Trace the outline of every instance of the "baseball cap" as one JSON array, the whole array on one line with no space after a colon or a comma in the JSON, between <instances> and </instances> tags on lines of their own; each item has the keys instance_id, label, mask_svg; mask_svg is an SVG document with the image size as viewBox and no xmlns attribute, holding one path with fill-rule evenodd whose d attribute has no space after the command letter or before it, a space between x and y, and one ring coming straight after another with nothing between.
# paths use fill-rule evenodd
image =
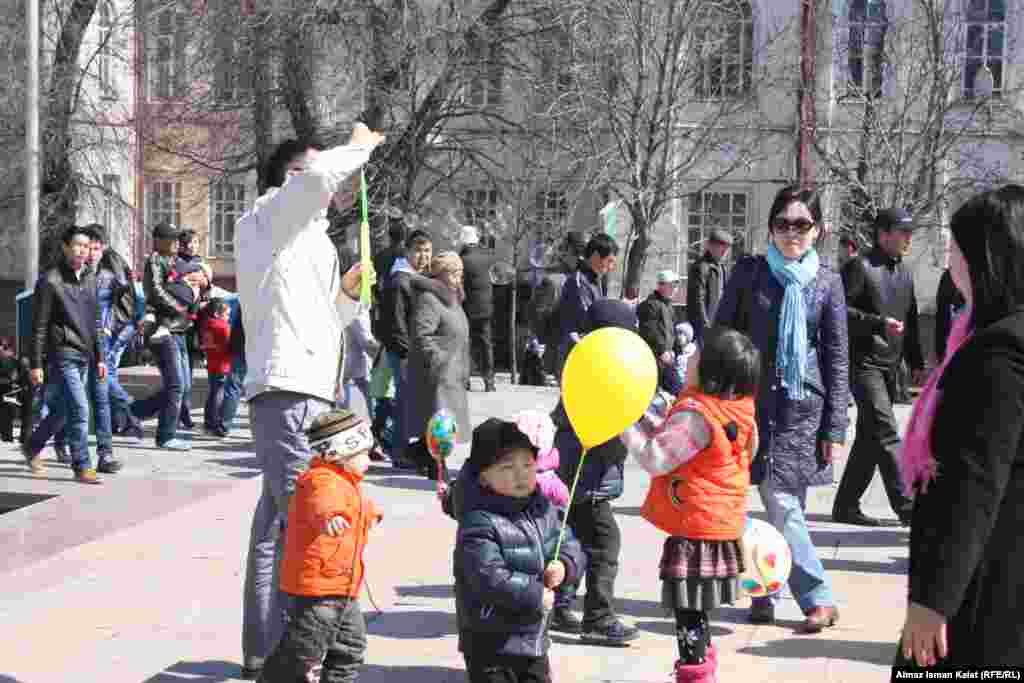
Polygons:
<instances>
[{"instance_id":1,"label":"baseball cap","mask_svg":"<svg viewBox=\"0 0 1024 683\"><path fill-rule=\"evenodd\" d=\"M156 225L153 230L153 237L156 239L176 239L180 233L180 230L175 225L165 222L161 222Z\"/></svg>"},{"instance_id":2,"label":"baseball cap","mask_svg":"<svg viewBox=\"0 0 1024 683\"><path fill-rule=\"evenodd\" d=\"M910 213L904 209L895 207L879 211L874 222L875 229L889 231L893 230L912 231L917 228Z\"/></svg>"},{"instance_id":3,"label":"baseball cap","mask_svg":"<svg viewBox=\"0 0 1024 683\"><path fill-rule=\"evenodd\" d=\"M680 277L677 273L670 269L659 270L656 276L656 280L657 284L674 283L680 281Z\"/></svg>"},{"instance_id":4,"label":"baseball cap","mask_svg":"<svg viewBox=\"0 0 1024 683\"><path fill-rule=\"evenodd\" d=\"M479 243L479 237L477 229L473 226L465 225L460 230L459 242L464 245L474 245Z\"/></svg>"}]
</instances>

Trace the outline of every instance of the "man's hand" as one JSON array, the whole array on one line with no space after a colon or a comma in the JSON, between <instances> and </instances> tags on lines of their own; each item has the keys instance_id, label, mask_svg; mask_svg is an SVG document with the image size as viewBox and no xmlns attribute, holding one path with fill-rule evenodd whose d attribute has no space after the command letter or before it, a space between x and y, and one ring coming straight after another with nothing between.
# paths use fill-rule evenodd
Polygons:
<instances>
[{"instance_id":1,"label":"man's hand","mask_svg":"<svg viewBox=\"0 0 1024 683\"><path fill-rule=\"evenodd\" d=\"M349 524L342 516L338 515L325 522L323 526L323 532L328 535L333 536L338 536L344 533L350 526Z\"/></svg>"},{"instance_id":2,"label":"man's hand","mask_svg":"<svg viewBox=\"0 0 1024 683\"><path fill-rule=\"evenodd\" d=\"M665 366L670 366L674 363L675 357L674 352L666 350L660 354L659 359Z\"/></svg>"},{"instance_id":3,"label":"man's hand","mask_svg":"<svg viewBox=\"0 0 1024 683\"><path fill-rule=\"evenodd\" d=\"M544 588L543 591L543 600L542 598L543 610L545 612L549 612L553 609L555 596L554 592L548 588Z\"/></svg>"},{"instance_id":4,"label":"man's hand","mask_svg":"<svg viewBox=\"0 0 1024 683\"><path fill-rule=\"evenodd\" d=\"M833 464L836 456L842 447L842 444L828 441L823 441L821 444L821 455L823 463L826 466Z\"/></svg>"},{"instance_id":5,"label":"man's hand","mask_svg":"<svg viewBox=\"0 0 1024 683\"><path fill-rule=\"evenodd\" d=\"M885 318L885 326L887 334L892 337L898 337L902 335L904 331L904 324L903 322L893 318Z\"/></svg>"},{"instance_id":6,"label":"man's hand","mask_svg":"<svg viewBox=\"0 0 1024 683\"><path fill-rule=\"evenodd\" d=\"M97 375L98 379L103 380L107 379L108 372L107 365L103 362L99 362L97 365Z\"/></svg>"},{"instance_id":7,"label":"man's hand","mask_svg":"<svg viewBox=\"0 0 1024 683\"><path fill-rule=\"evenodd\" d=\"M383 134L370 130L363 122L357 122L353 129L350 140L350 144L355 145L366 145L374 147L384 142L386 138Z\"/></svg>"},{"instance_id":8,"label":"man's hand","mask_svg":"<svg viewBox=\"0 0 1024 683\"><path fill-rule=\"evenodd\" d=\"M362 269L362 262L355 263L343 276L341 284L343 290L347 296L353 300L359 299L363 274ZM371 287L376 283L376 275L371 267L370 271L366 275L369 279Z\"/></svg>"},{"instance_id":9,"label":"man's hand","mask_svg":"<svg viewBox=\"0 0 1024 683\"><path fill-rule=\"evenodd\" d=\"M44 380L44 371L40 368L30 370L30 381L33 386L38 386L42 384Z\"/></svg>"},{"instance_id":10,"label":"man's hand","mask_svg":"<svg viewBox=\"0 0 1024 683\"><path fill-rule=\"evenodd\" d=\"M561 585L565 578L566 571L563 563L559 560L553 560L547 564L544 573L544 583L547 588L553 589Z\"/></svg>"}]
</instances>

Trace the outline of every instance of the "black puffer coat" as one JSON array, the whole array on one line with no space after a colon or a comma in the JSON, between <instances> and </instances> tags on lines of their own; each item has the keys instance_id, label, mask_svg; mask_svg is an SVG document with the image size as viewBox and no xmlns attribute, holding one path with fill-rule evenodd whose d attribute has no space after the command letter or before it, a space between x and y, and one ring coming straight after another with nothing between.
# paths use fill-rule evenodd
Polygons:
<instances>
[{"instance_id":1,"label":"black puffer coat","mask_svg":"<svg viewBox=\"0 0 1024 683\"><path fill-rule=\"evenodd\" d=\"M543 573L546 565L553 557L561 525L556 510L538 489L528 500L500 496L482 488L479 483L479 472L467 462L457 481L455 511L459 516L459 526L454 558L456 605L461 652L471 651L477 656L500 655L544 657L549 646L543 609ZM568 528L558 556L566 566L566 582L576 583L583 562L579 545Z\"/></svg>"},{"instance_id":2,"label":"black puffer coat","mask_svg":"<svg viewBox=\"0 0 1024 683\"><path fill-rule=\"evenodd\" d=\"M620 438L616 437L593 448L586 454L573 502L584 503L618 499L624 492L624 464L628 454L627 450ZM567 486L571 486L583 454L583 448L568 419L561 400L550 415L557 429L554 444L560 454L559 476Z\"/></svg>"}]
</instances>

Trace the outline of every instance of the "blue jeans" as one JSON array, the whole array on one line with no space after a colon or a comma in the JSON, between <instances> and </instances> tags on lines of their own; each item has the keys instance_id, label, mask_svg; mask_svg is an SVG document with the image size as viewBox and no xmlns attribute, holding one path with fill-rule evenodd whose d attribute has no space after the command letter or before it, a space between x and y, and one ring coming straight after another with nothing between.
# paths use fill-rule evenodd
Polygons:
<instances>
[{"instance_id":1,"label":"blue jeans","mask_svg":"<svg viewBox=\"0 0 1024 683\"><path fill-rule=\"evenodd\" d=\"M111 407L109 393L109 386L107 378L100 380L97 374L97 364L90 362L88 375L89 387L89 395L92 400L95 413L95 429L97 445L97 456L100 461L113 456L113 447L111 417Z\"/></svg>"},{"instance_id":2,"label":"blue jeans","mask_svg":"<svg viewBox=\"0 0 1024 683\"><path fill-rule=\"evenodd\" d=\"M805 614L814 608L835 606L830 583L809 534L804 514L807 488L792 492L774 488L768 480L759 485L759 492L770 522L782 535L791 549L793 564L788 583L791 592L800 608ZM763 601L773 599L777 600L781 597L777 594L771 598L754 598Z\"/></svg>"},{"instance_id":3,"label":"blue jeans","mask_svg":"<svg viewBox=\"0 0 1024 683\"><path fill-rule=\"evenodd\" d=\"M403 395L406 378L403 372L403 359L395 352L387 351L385 355L392 372L395 389L393 404L395 409L392 415L392 436L390 456L395 457L401 457L408 443L408 438L403 429L403 412L405 408L403 401Z\"/></svg>"},{"instance_id":4,"label":"blue jeans","mask_svg":"<svg viewBox=\"0 0 1024 683\"><path fill-rule=\"evenodd\" d=\"M130 413L130 408L133 398L120 383L118 377L118 371L123 354L136 334L136 329L132 326L126 326L117 336L111 340L106 357L108 372L108 390L111 414L111 419L121 420Z\"/></svg>"},{"instance_id":5,"label":"blue jeans","mask_svg":"<svg viewBox=\"0 0 1024 683\"><path fill-rule=\"evenodd\" d=\"M150 346L157 361L162 383L160 390L144 399L136 401L132 404L131 413L135 418L142 420L159 415L156 443L159 447L176 437L187 368L185 337L180 334L172 334Z\"/></svg>"},{"instance_id":6,"label":"blue jeans","mask_svg":"<svg viewBox=\"0 0 1024 683\"><path fill-rule=\"evenodd\" d=\"M344 396L343 407L351 411L353 391L357 388L362 395L367 409L367 416L372 424L374 417L374 410L373 399L370 394L369 377L359 377L353 378L344 383Z\"/></svg>"},{"instance_id":7,"label":"blue jeans","mask_svg":"<svg viewBox=\"0 0 1024 683\"><path fill-rule=\"evenodd\" d=\"M244 382L247 370L244 355L232 356L232 366L231 373L226 378L224 389L224 401L222 410L223 426L228 430L234 428L234 423L242 397Z\"/></svg>"},{"instance_id":8,"label":"blue jeans","mask_svg":"<svg viewBox=\"0 0 1024 683\"><path fill-rule=\"evenodd\" d=\"M33 432L28 442L28 451L33 454L41 451L49 438L64 427L69 444L73 468L78 471L90 468L91 463L88 445L89 402L86 386L90 365L89 359L81 354L69 351L55 353L48 368L48 379L44 393L47 413Z\"/></svg>"},{"instance_id":9,"label":"blue jeans","mask_svg":"<svg viewBox=\"0 0 1024 683\"><path fill-rule=\"evenodd\" d=\"M208 395L204 410L204 426L211 429L220 429L225 427L224 409L225 401L225 390L227 375L214 373L208 373Z\"/></svg>"}]
</instances>

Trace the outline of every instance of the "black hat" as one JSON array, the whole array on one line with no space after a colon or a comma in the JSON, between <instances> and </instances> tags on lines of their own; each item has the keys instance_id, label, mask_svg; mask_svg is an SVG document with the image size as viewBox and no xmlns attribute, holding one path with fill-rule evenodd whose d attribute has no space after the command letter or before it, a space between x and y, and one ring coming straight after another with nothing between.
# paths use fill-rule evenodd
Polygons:
<instances>
[{"instance_id":1,"label":"black hat","mask_svg":"<svg viewBox=\"0 0 1024 683\"><path fill-rule=\"evenodd\" d=\"M92 223L85 226L84 229L94 241L99 241L105 244L109 242L108 241L106 230L103 225L96 223Z\"/></svg>"},{"instance_id":2,"label":"black hat","mask_svg":"<svg viewBox=\"0 0 1024 683\"><path fill-rule=\"evenodd\" d=\"M734 237L731 232L723 229L715 229L710 232L709 237L710 241L720 243L720 244L732 246L734 243Z\"/></svg>"},{"instance_id":3,"label":"black hat","mask_svg":"<svg viewBox=\"0 0 1024 683\"><path fill-rule=\"evenodd\" d=\"M617 327L634 331L638 328L637 316L633 308L624 302L616 299L601 299L594 302L588 310L588 324L590 332L607 327Z\"/></svg>"},{"instance_id":4,"label":"black hat","mask_svg":"<svg viewBox=\"0 0 1024 683\"><path fill-rule=\"evenodd\" d=\"M531 450L536 456L537 450L530 441L526 434L520 431L515 423L493 418L489 418L473 430L470 454L467 464L473 466L477 471L481 471L494 464L506 453L515 448L525 448Z\"/></svg>"},{"instance_id":5,"label":"black hat","mask_svg":"<svg viewBox=\"0 0 1024 683\"><path fill-rule=\"evenodd\" d=\"M879 211L875 219L874 224L874 229L889 231L897 229L903 231L912 231L917 228L910 213L904 209L898 208L890 208Z\"/></svg>"},{"instance_id":6,"label":"black hat","mask_svg":"<svg viewBox=\"0 0 1024 683\"><path fill-rule=\"evenodd\" d=\"M161 222L154 227L153 232L153 239L177 239L180 231L177 227L172 224L165 222Z\"/></svg>"}]
</instances>

